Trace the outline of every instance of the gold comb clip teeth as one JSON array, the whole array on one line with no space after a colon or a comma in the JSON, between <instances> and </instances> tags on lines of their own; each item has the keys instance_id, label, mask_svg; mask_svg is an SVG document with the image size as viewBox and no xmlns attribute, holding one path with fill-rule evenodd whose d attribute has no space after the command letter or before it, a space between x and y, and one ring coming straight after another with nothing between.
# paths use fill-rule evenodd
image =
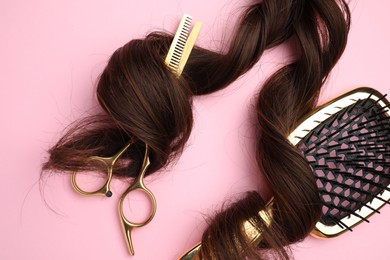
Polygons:
<instances>
[{"instance_id":1,"label":"gold comb clip teeth","mask_svg":"<svg viewBox=\"0 0 390 260\"><path fill-rule=\"evenodd\" d=\"M166 65L179 77L183 70L198 36L202 25L199 21L195 23L191 32L190 33L192 22L192 17L187 14L184 14L179 25L172 42L165 60Z\"/></svg>"}]
</instances>

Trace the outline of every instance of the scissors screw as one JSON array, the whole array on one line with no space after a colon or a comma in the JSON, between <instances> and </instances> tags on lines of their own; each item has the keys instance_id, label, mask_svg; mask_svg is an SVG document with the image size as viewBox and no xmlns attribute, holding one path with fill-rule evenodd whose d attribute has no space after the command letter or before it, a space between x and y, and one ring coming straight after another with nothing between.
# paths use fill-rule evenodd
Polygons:
<instances>
[{"instance_id":1,"label":"scissors screw","mask_svg":"<svg viewBox=\"0 0 390 260\"><path fill-rule=\"evenodd\" d=\"M105 194L107 197L111 197L112 196L112 192L110 191L109 191Z\"/></svg>"}]
</instances>

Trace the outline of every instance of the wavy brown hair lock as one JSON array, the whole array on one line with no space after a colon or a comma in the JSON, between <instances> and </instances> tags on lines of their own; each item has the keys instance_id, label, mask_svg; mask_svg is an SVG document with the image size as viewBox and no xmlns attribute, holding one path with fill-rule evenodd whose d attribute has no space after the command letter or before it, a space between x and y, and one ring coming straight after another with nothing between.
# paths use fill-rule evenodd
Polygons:
<instances>
[{"instance_id":1,"label":"wavy brown hair lock","mask_svg":"<svg viewBox=\"0 0 390 260\"><path fill-rule=\"evenodd\" d=\"M145 143L151 147L151 166L148 173L156 171L167 164L176 154L180 153L189 137L192 127L191 91L186 81L172 73L164 63L164 59L169 47L172 37L167 35L154 33L141 40L133 40L114 52L101 75L97 87L97 94L98 100L105 113L84 118L73 124L55 146L49 150L50 158L43 166L43 170L97 170L94 165L86 165L87 158L92 155L109 156L115 153L131 139L137 140L121 158L122 162L127 160L132 163L119 163L114 172L114 176L126 176L131 177L136 175L136 171L143 157L143 148Z\"/></svg>"},{"instance_id":2,"label":"wavy brown hair lock","mask_svg":"<svg viewBox=\"0 0 390 260\"><path fill-rule=\"evenodd\" d=\"M261 259L270 258L289 259L289 254L285 246L303 239L314 229L315 224L321 215L321 203L315 180L310 168L297 149L287 140L287 136L297 125L303 117L313 109L316 104L320 90L329 73L338 60L345 49L350 22L350 14L347 4L343 1L306 0L264 1L250 8L259 9L266 13L263 9L284 1L284 6L289 7L290 16L288 20L291 24L291 29L300 49L300 54L297 60L281 68L267 80L259 94L256 107L259 126L256 158L260 171L266 176L273 195L273 202L268 211L272 212L272 220L269 227L259 215L259 211L264 209L266 204L257 192L249 192L245 197L217 215L203 234L202 245L199 258L206 259ZM244 220L249 220L262 236L259 243L252 243L243 229ZM244 37L248 41L255 40L259 37L248 34ZM261 11L248 11L247 14L255 15ZM253 53L253 60L257 60L259 53ZM247 26L252 27L253 23L244 23L240 26ZM278 8L273 10L269 12L279 12ZM256 26L265 26L261 22ZM258 250L261 248L274 250ZM252 29L257 32L261 29ZM272 16L277 18L277 13Z\"/></svg>"},{"instance_id":3,"label":"wavy brown hair lock","mask_svg":"<svg viewBox=\"0 0 390 260\"><path fill-rule=\"evenodd\" d=\"M247 71L259 60L264 51L294 37L298 43L301 52L298 59L277 71L265 84L258 97L257 108L259 127L257 150L257 160L260 170L266 176L274 197L272 222L268 227L257 213L265 207L266 203L256 191L250 192L243 198L216 215L203 235L201 251L199 257L205 259L260 259L271 257L287 259L289 255L284 246L302 239L312 230L321 213L320 200L311 171L296 149L285 138L303 116L315 106L320 89L327 76L345 48L350 17L346 3L341 0L264 0L248 7L240 19L227 52L219 53L195 47L180 78L170 71L163 63L173 36L154 32L144 39L131 41L115 51L101 75L97 87L97 98L104 112L81 119L71 125L64 135L49 151L48 161L43 165L43 170L57 170L61 171L84 170L101 171L97 166L84 163L89 156L111 156L131 139L136 141L121 158L113 172L115 176L134 177L143 157L143 149L146 142L151 148L151 166L147 173L152 173L165 166L182 152L190 134L193 122L191 106L191 96L212 93L225 87ZM250 243L241 226L246 219L263 235L259 244Z\"/></svg>"},{"instance_id":4,"label":"wavy brown hair lock","mask_svg":"<svg viewBox=\"0 0 390 260\"><path fill-rule=\"evenodd\" d=\"M148 170L147 175L165 166L181 153L190 134L193 122L191 107L191 95L203 95L222 89L243 74L253 66L265 50L279 44L291 36L290 21L287 12L283 12L283 18L275 11L286 9L282 0L280 4L264 1L267 6L263 11L249 8L243 16L242 21L237 28L227 53L220 53L197 47L194 48L181 77L177 78L163 63L173 37L167 34L156 32L150 34L144 39L132 40L114 52L98 81L97 94L98 100L105 113L86 117L72 124L61 139L49 150L49 159L43 166L43 170L71 171L104 170L95 165L86 165L87 158L93 155L108 156L113 154L132 138L139 141L132 145L120 159L127 163L119 163L114 170L113 175L131 177L135 175L143 156L142 148L146 142L151 148L151 166ZM245 40L248 35L257 36L249 42ZM264 23L259 26L246 26L253 23ZM260 22L257 17L262 17ZM256 27L259 31L253 31Z\"/></svg>"}]
</instances>

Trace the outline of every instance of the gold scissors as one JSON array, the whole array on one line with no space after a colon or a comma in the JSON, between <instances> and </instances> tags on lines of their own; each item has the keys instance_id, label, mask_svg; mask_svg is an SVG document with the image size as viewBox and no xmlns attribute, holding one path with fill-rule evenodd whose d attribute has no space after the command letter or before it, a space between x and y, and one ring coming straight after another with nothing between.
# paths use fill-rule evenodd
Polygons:
<instances>
[{"instance_id":1,"label":"gold scissors","mask_svg":"<svg viewBox=\"0 0 390 260\"><path fill-rule=\"evenodd\" d=\"M157 206L156 200L152 192L144 185L143 180L145 173L150 165L149 154L149 147L146 143L143 162L139 173L135 180L119 198L118 207L118 211L124 234L126 239L128 250L131 255L135 255L131 237L131 232L133 228L142 227L149 223L153 218L155 214ZM75 191L82 195L88 196L95 195L101 195L111 197L112 193L110 190L110 185L112 178L114 165L120 157L134 142L130 141L119 151L111 157L107 157L93 156L89 157L89 161L95 161L104 165L107 167L107 180L101 188L95 191L89 192L85 191L79 187L76 181L77 169L71 175L71 183ZM123 210L123 203L126 196L131 192L137 190L144 192L150 199L152 206L151 212L146 220L142 222L133 222L127 219Z\"/></svg>"}]
</instances>

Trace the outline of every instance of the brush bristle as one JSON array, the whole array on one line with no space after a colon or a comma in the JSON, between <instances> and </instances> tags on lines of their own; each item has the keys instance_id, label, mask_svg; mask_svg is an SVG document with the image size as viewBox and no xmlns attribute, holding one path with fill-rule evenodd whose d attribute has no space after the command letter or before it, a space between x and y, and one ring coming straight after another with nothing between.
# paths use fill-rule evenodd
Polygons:
<instances>
[{"instance_id":1,"label":"brush bristle","mask_svg":"<svg viewBox=\"0 0 390 260\"><path fill-rule=\"evenodd\" d=\"M329 117L312 130L306 130L307 134L303 137L294 137L303 139L297 145L313 171L323 204L322 215L320 222L328 226L337 225L350 231L352 227L341 220L352 215L368 222L367 218L361 215L359 211L364 206L370 209L374 212L379 213L377 209L370 207L370 202L376 198L381 200L380 196L385 190L389 190L390 180L390 126L388 106L380 106L379 102L385 98L384 96L377 100L373 100L370 95L366 100L354 100L354 104L341 109L337 113ZM387 203L387 199L382 201Z\"/></svg>"}]
</instances>

